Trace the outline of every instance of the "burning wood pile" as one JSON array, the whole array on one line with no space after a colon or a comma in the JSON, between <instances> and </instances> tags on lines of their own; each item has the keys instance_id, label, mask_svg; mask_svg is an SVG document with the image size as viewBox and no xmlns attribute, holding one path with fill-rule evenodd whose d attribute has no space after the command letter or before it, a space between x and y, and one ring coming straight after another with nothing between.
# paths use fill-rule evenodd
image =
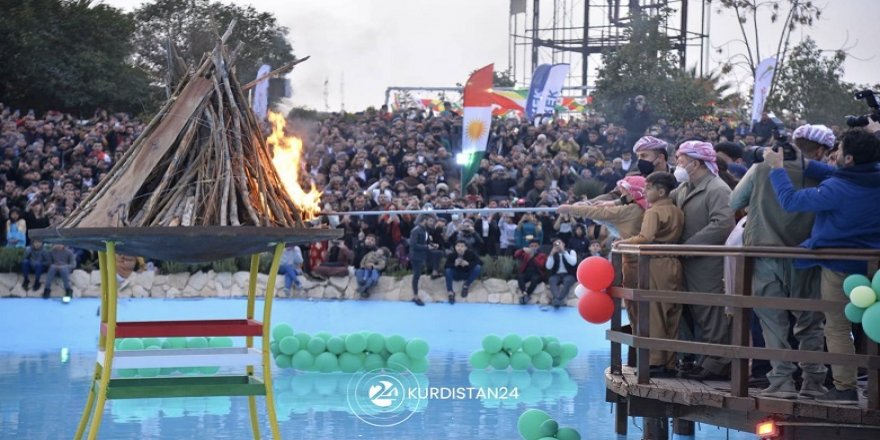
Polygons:
<instances>
[{"instance_id":1,"label":"burning wood pile","mask_svg":"<svg viewBox=\"0 0 880 440\"><path fill-rule=\"evenodd\" d=\"M224 44L232 29L231 25L211 54L206 54L198 69L182 76L171 97L131 147L79 206L59 227L162 227L185 226L240 226L304 227L303 222L319 211L320 194L317 190L304 191L299 183L302 142L284 134L284 117L270 113L273 131L269 139L265 139L234 72L237 49L229 52Z\"/></svg>"}]
</instances>

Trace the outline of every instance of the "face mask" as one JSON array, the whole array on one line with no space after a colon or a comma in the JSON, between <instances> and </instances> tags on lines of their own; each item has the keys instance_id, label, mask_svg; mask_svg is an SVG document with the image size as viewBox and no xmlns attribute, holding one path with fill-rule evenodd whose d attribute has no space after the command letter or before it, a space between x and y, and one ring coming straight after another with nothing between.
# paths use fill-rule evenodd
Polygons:
<instances>
[{"instance_id":1,"label":"face mask","mask_svg":"<svg viewBox=\"0 0 880 440\"><path fill-rule=\"evenodd\" d=\"M677 181L681 183L688 182L689 180L689 175L687 171L684 167L676 167L673 174Z\"/></svg>"},{"instance_id":2,"label":"face mask","mask_svg":"<svg viewBox=\"0 0 880 440\"><path fill-rule=\"evenodd\" d=\"M639 171L642 176L647 176L651 174L655 170L655 166L652 162L641 159L639 159L637 165Z\"/></svg>"}]
</instances>

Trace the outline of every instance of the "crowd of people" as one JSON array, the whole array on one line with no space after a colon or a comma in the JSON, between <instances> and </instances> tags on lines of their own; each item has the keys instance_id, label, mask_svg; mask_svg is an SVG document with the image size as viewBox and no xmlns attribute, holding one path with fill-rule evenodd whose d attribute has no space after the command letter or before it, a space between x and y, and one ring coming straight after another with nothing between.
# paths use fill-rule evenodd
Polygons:
<instances>
[{"instance_id":1,"label":"crowd of people","mask_svg":"<svg viewBox=\"0 0 880 440\"><path fill-rule=\"evenodd\" d=\"M449 302L468 295L487 258L513 257L521 304L529 304L538 285L548 283L551 306L560 307L572 293L577 262L588 256L606 256L617 243L685 244L880 248L880 143L872 132L880 132L880 123L872 121L866 130L800 124L786 144L779 137L780 123L766 114L753 126L713 117L676 124L653 119L644 97L637 97L625 108L623 127L595 115L556 119L536 125L512 116L494 120L485 154L471 174L457 163L462 127L462 116L450 112L376 111L329 116L304 129L306 144L305 176L322 189L325 212L388 211L381 215L326 215L315 220L316 225L344 229L342 239L284 251L281 267L287 292L300 287L304 271L317 278L348 275L353 265L360 295L367 298L389 266L412 270L412 301L421 306L420 276L444 277ZM0 105L0 176L3 192L0 202L5 247L26 248L23 264L24 287L48 291L53 278L60 275L69 296L68 274L78 263L77 250L57 246L49 250L29 239L26 231L55 224L69 214L130 146L145 125L125 115L100 112L85 122L57 112L23 114ZM816 260L796 261L764 258L755 263L754 295L841 300L843 277L868 270L863 263ZM792 327L800 349L853 353L852 334L842 309L824 312L794 312L794 327L785 311L756 310L756 333L772 348L790 348L789 335ZM730 322L721 307L652 303L650 336L673 339L683 337L721 344L730 343ZM813 398L838 403L857 403L855 369L833 367L834 387L823 387L824 365L802 365L803 381L796 388L793 363L773 361L764 395L785 398ZM651 260L651 290L725 293L725 261L716 257L658 257ZM687 365L674 353L651 351L651 374L706 379L729 377L731 360L707 355ZM637 286L636 261L624 255L620 269L623 286ZM507 207L537 208L531 213L463 211ZM454 281L464 281L459 293L454 290ZM403 214L397 210L416 210L422 214ZM48 270L47 280L41 286L40 275ZM754 149L776 143L781 148Z\"/></svg>"}]
</instances>

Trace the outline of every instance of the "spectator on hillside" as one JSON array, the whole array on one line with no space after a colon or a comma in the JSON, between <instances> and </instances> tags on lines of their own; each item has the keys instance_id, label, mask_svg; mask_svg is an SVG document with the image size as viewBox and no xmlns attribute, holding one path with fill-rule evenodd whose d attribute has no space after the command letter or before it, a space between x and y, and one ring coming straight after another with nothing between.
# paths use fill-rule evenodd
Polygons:
<instances>
[{"instance_id":1,"label":"spectator on hillside","mask_svg":"<svg viewBox=\"0 0 880 440\"><path fill-rule=\"evenodd\" d=\"M473 249L465 240L460 239L455 242L453 253L446 258L445 269L445 277L447 292L450 304L455 304L455 293L453 289L453 281L458 280L463 280L465 281L461 291L461 297L465 299L468 295L470 286L479 277L482 268L480 259Z\"/></svg>"},{"instance_id":2,"label":"spectator on hillside","mask_svg":"<svg viewBox=\"0 0 880 440\"><path fill-rule=\"evenodd\" d=\"M551 305L556 309L565 304L565 300L573 287L577 281L576 275L577 267L577 255L574 250L566 249L565 243L560 239L556 239L548 256L545 265L549 278L548 283L551 294Z\"/></svg>"},{"instance_id":3,"label":"spectator on hillside","mask_svg":"<svg viewBox=\"0 0 880 440\"><path fill-rule=\"evenodd\" d=\"M301 248L295 245L287 245L282 255L279 267L279 274L283 274L285 278L284 291L287 296L291 296L293 286L298 290L302 289L302 284L298 278L302 273L302 268L304 261Z\"/></svg>"},{"instance_id":4,"label":"spectator on hillside","mask_svg":"<svg viewBox=\"0 0 880 440\"><path fill-rule=\"evenodd\" d=\"M10 210L9 217L6 223L6 246L13 248L25 248L27 239L27 230L26 221L21 216L21 212L19 208L15 207Z\"/></svg>"},{"instance_id":5,"label":"spectator on hillside","mask_svg":"<svg viewBox=\"0 0 880 440\"><path fill-rule=\"evenodd\" d=\"M748 170L748 167L744 166L743 153L744 151L742 145L737 143L727 141L729 142L720 142L714 146L717 158L721 161L726 162L728 171L738 179L742 179Z\"/></svg>"},{"instance_id":6,"label":"spectator on hillside","mask_svg":"<svg viewBox=\"0 0 880 440\"><path fill-rule=\"evenodd\" d=\"M347 246L343 240L332 240L329 247L324 253L324 257L318 267L313 269L313 273L317 278L326 279L330 277L338 277L347 276L349 272L348 266L353 264L353 253Z\"/></svg>"},{"instance_id":7,"label":"spectator on hillside","mask_svg":"<svg viewBox=\"0 0 880 440\"><path fill-rule=\"evenodd\" d=\"M522 216L517 226L515 234L515 247L518 249L526 248L531 240L527 237L537 240L539 244L543 243L544 235L542 225L536 218L534 214L528 213L522 214Z\"/></svg>"},{"instance_id":8,"label":"spectator on hillside","mask_svg":"<svg viewBox=\"0 0 880 440\"><path fill-rule=\"evenodd\" d=\"M370 251L363 256L359 263L359 267L355 273L356 279L358 286L356 290L360 294L361 298L368 298L370 294L370 290L378 284L381 271L385 269L390 252L386 247L377 248L371 245Z\"/></svg>"},{"instance_id":9,"label":"spectator on hillside","mask_svg":"<svg viewBox=\"0 0 880 440\"><path fill-rule=\"evenodd\" d=\"M643 95L638 95L629 101L624 107L623 112L624 126L627 131L627 138L624 146L627 148L635 143L640 137L644 136L647 129L652 124L652 115L650 110Z\"/></svg>"},{"instance_id":10,"label":"spectator on hillside","mask_svg":"<svg viewBox=\"0 0 880 440\"><path fill-rule=\"evenodd\" d=\"M579 261L588 256L589 253L590 239L587 235L587 229L585 225L577 222L572 235L567 242L566 248L575 251Z\"/></svg>"},{"instance_id":11,"label":"spectator on hillside","mask_svg":"<svg viewBox=\"0 0 880 440\"><path fill-rule=\"evenodd\" d=\"M532 295L537 287L544 279L545 266L548 256L540 251L540 241L535 239L530 239L527 246L517 250L514 254L514 259L518 260L517 280L519 291L519 302L523 305L528 304Z\"/></svg>"},{"instance_id":12,"label":"spectator on hillside","mask_svg":"<svg viewBox=\"0 0 880 440\"><path fill-rule=\"evenodd\" d=\"M33 271L35 280L34 278L33 290L39 291L41 287L40 279L45 269L51 264L49 252L44 248L42 240L32 240L31 245L26 247L22 264L23 281L22 286L25 291L29 291L30 283L29 275Z\"/></svg>"},{"instance_id":13,"label":"spectator on hillside","mask_svg":"<svg viewBox=\"0 0 880 440\"><path fill-rule=\"evenodd\" d=\"M56 244L53 247L49 255L49 267L43 294L43 299L48 299L50 296L52 284L56 276L60 276L62 279L64 290L63 302L69 302L72 296L73 292L71 288L69 278L72 271L76 266L76 260L73 252L64 245Z\"/></svg>"},{"instance_id":14,"label":"spectator on hillside","mask_svg":"<svg viewBox=\"0 0 880 440\"><path fill-rule=\"evenodd\" d=\"M437 244L432 242L429 230L433 228L435 220L433 216L426 214L421 214L416 218L415 226L412 231L409 238L409 255L413 273L412 283L413 297L412 301L418 306L424 306L424 302L420 299L418 294L419 290L418 285L419 279L426 267L433 273L436 273L439 265L439 260L441 253Z\"/></svg>"}]
</instances>

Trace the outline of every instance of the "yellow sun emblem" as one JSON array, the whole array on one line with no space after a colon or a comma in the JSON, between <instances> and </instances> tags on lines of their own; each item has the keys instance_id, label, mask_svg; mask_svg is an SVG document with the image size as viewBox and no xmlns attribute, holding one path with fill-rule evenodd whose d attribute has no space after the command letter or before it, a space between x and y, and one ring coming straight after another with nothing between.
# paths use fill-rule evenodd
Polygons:
<instances>
[{"instance_id":1,"label":"yellow sun emblem","mask_svg":"<svg viewBox=\"0 0 880 440\"><path fill-rule=\"evenodd\" d=\"M474 119L469 122L467 128L467 133L470 140L474 141L478 141L484 134L487 130L487 128L483 121L478 119Z\"/></svg>"}]
</instances>

